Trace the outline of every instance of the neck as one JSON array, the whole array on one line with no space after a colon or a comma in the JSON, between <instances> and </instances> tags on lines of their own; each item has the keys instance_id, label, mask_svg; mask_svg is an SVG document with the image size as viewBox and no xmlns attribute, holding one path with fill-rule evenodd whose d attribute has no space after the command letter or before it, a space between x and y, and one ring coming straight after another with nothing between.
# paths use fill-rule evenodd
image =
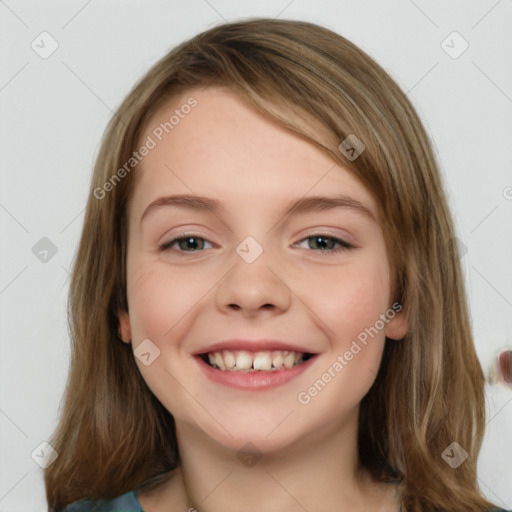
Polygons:
<instances>
[{"instance_id":1,"label":"neck","mask_svg":"<svg viewBox=\"0 0 512 512\"><path fill-rule=\"evenodd\" d=\"M396 511L396 503L389 492L393 486L374 483L366 472L358 468L357 445L357 417L340 428L340 424L326 425L309 436L278 450L264 451L250 455L228 449L191 425L176 421L176 434L180 448L181 464L170 484L169 491L159 502L180 509L201 512L222 512L274 510L289 512L320 509L324 512L344 510L357 511L383 510Z\"/></svg>"}]
</instances>

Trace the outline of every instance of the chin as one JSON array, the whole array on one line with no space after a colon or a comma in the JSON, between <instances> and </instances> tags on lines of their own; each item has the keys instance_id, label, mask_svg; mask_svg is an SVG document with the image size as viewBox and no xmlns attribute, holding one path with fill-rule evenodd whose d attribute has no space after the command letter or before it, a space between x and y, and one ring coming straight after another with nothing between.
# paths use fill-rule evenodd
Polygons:
<instances>
[{"instance_id":1,"label":"chin","mask_svg":"<svg viewBox=\"0 0 512 512\"><path fill-rule=\"evenodd\" d=\"M181 423L178 419L177 426L177 431L181 429L186 430L180 435L181 441L186 442L185 438L192 434L195 441L208 443L208 439L224 448L235 452L246 451L254 451L261 454L278 451L286 448L295 442L300 440L305 433L295 421L284 425L288 422L281 417L277 423L269 420L262 421L262 414L253 415L247 415L243 418L229 417L223 416L220 425L208 415L199 422L197 417L191 422Z\"/></svg>"}]
</instances>

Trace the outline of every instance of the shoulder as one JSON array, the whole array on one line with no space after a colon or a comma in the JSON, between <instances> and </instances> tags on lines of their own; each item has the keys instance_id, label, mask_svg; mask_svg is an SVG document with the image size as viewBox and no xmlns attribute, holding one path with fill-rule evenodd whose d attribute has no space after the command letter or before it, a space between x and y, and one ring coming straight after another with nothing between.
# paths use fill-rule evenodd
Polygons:
<instances>
[{"instance_id":1,"label":"shoulder","mask_svg":"<svg viewBox=\"0 0 512 512\"><path fill-rule=\"evenodd\" d=\"M102 499L100 500L93 500L89 499L76 502L69 505L59 512L144 512L138 500L134 491L130 491L111 500Z\"/></svg>"}]
</instances>

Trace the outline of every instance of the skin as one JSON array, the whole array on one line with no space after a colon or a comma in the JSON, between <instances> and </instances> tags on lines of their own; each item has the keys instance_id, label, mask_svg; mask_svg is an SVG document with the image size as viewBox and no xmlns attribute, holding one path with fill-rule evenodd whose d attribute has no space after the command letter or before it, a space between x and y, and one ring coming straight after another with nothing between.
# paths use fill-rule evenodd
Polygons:
<instances>
[{"instance_id":1,"label":"skin","mask_svg":"<svg viewBox=\"0 0 512 512\"><path fill-rule=\"evenodd\" d=\"M398 507L393 485L373 482L365 471L358 472L356 441L359 403L373 383L379 367L386 337L397 340L407 333L404 312L395 315L307 405L299 403L297 394L310 388L364 330L374 324L393 305L388 261L375 200L350 173L304 140L261 117L225 88L210 87L203 91L194 89L160 110L150 122L143 140L192 95L199 103L143 160L129 210L129 234L127 264L127 288L129 312L118 315L121 338L135 349L148 338L161 353L148 367L135 357L138 368L152 392L173 415L182 463L167 486L159 491L138 496L146 512L196 509L200 512L338 510L395 511ZM192 353L204 344L232 338L269 338L298 343L319 355L309 369L291 381L271 390L238 390L211 382L201 371ZM283 216L281 212L291 200L313 195L330 195L344 194L362 203L375 218L347 208ZM156 199L170 194L193 194L218 199L225 207L224 213L198 212L174 206L154 208L140 221L145 208ZM238 255L235 248L249 235L264 249L261 255L250 264ZM318 233L351 242L356 248L329 253L316 244ZM248 441L255 445L262 457L252 466L243 465L236 454ZM198 237L191 252L183 242L163 251L157 246L184 232ZM329 238L326 248L341 248Z\"/></svg>"}]
</instances>

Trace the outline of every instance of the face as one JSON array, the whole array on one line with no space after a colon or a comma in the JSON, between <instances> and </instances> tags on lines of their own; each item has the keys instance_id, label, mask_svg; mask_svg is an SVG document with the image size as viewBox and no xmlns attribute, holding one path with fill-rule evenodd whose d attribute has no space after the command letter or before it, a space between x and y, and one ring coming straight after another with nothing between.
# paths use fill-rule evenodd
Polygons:
<instances>
[{"instance_id":1,"label":"face","mask_svg":"<svg viewBox=\"0 0 512 512\"><path fill-rule=\"evenodd\" d=\"M378 371L386 336L395 340L405 336L405 320L391 298L389 267L376 204L365 188L342 167L308 143L259 116L233 94L221 88L193 90L156 114L142 139L156 142L137 170L137 181L129 209L129 232L127 262L127 289L129 312L120 314L120 333L125 342L131 340L139 370L152 392L175 417L178 434L183 428L235 450L251 441L262 452L274 450L338 430L348 422L356 422L359 403L371 386ZM179 109L179 121L162 133L162 125ZM193 108L183 108L192 96L197 103ZM182 195L191 196L187 199L170 199Z\"/></svg>"}]
</instances>

